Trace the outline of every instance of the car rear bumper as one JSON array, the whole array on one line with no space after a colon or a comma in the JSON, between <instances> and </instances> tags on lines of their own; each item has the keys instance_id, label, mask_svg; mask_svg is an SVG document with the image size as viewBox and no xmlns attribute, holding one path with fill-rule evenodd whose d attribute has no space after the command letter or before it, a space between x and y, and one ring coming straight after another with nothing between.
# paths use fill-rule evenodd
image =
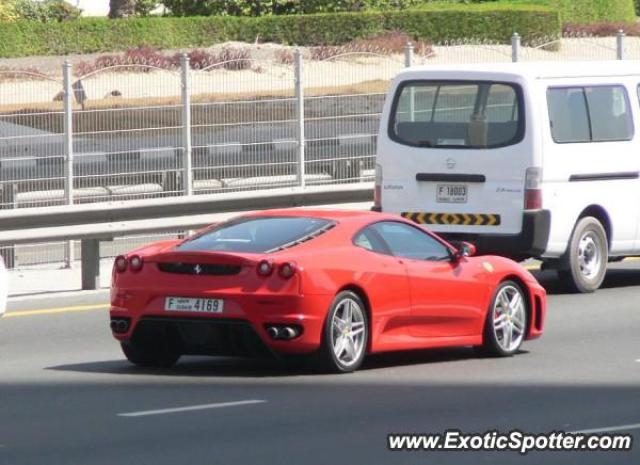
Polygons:
<instances>
[{"instance_id":1,"label":"car rear bumper","mask_svg":"<svg viewBox=\"0 0 640 465\"><path fill-rule=\"evenodd\" d=\"M281 296L270 298L257 294L217 295L225 300L225 314L208 314L185 312L169 312L156 305L159 299L120 289L116 293L128 292L139 297L124 305L120 301L117 306L112 302L110 313L113 337L122 342L132 341L138 331L152 330L160 337L170 338L178 345L180 352L186 355L255 356L273 354L300 354L313 352L320 347L325 316L333 296L314 295L302 297L298 296ZM301 335L289 340L275 339L266 331L269 325L293 325L302 329ZM126 321L126 327L113 324Z\"/></svg>"},{"instance_id":2,"label":"car rear bumper","mask_svg":"<svg viewBox=\"0 0 640 465\"><path fill-rule=\"evenodd\" d=\"M549 210L524 211L521 232L517 234L478 234L456 233L439 233L439 235L450 241L463 240L471 242L476 246L478 253L483 255L488 254L499 255L521 259L532 257L537 257L543 254L546 249L550 230L551 215Z\"/></svg>"}]
</instances>

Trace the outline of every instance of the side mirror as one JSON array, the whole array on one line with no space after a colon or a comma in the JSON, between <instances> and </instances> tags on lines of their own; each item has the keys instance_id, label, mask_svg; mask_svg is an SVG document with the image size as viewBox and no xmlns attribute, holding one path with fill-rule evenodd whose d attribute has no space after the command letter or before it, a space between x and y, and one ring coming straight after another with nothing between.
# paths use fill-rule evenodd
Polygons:
<instances>
[{"instance_id":1,"label":"side mirror","mask_svg":"<svg viewBox=\"0 0 640 465\"><path fill-rule=\"evenodd\" d=\"M472 244L467 242L462 242L458 250L459 255L463 257L470 257L475 255L477 250L476 249L475 245Z\"/></svg>"},{"instance_id":2,"label":"side mirror","mask_svg":"<svg viewBox=\"0 0 640 465\"><path fill-rule=\"evenodd\" d=\"M468 257L472 256L476 254L476 248L473 244L466 242L460 242L456 243L457 249L453 254L453 260L456 261L460 260L463 257Z\"/></svg>"}]
</instances>

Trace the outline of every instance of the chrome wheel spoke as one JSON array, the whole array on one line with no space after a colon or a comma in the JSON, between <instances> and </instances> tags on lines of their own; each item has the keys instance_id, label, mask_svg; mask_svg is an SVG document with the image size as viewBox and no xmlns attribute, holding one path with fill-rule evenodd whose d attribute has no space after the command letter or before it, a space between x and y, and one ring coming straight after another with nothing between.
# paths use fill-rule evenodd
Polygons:
<instances>
[{"instance_id":1,"label":"chrome wheel spoke","mask_svg":"<svg viewBox=\"0 0 640 465\"><path fill-rule=\"evenodd\" d=\"M524 326L521 321L515 319L513 320L512 321L512 325L513 329L517 336L521 335L522 334L524 330Z\"/></svg>"},{"instance_id":2,"label":"chrome wheel spoke","mask_svg":"<svg viewBox=\"0 0 640 465\"><path fill-rule=\"evenodd\" d=\"M344 318L347 323L347 324L351 324L353 321L354 316L353 313L353 301L349 300L346 307L346 313L345 318Z\"/></svg>"},{"instance_id":3,"label":"chrome wheel spoke","mask_svg":"<svg viewBox=\"0 0 640 465\"><path fill-rule=\"evenodd\" d=\"M347 347L347 338L343 336L340 336L334 347L334 352L337 358L340 359Z\"/></svg>"},{"instance_id":4,"label":"chrome wheel spoke","mask_svg":"<svg viewBox=\"0 0 640 465\"><path fill-rule=\"evenodd\" d=\"M503 342L504 348L508 350L511 346L512 342L512 325L508 323L504 325L503 332Z\"/></svg>"},{"instance_id":5,"label":"chrome wheel spoke","mask_svg":"<svg viewBox=\"0 0 640 465\"><path fill-rule=\"evenodd\" d=\"M364 333L364 327L362 327L351 331L351 336L354 337L358 336L363 333Z\"/></svg>"},{"instance_id":6,"label":"chrome wheel spoke","mask_svg":"<svg viewBox=\"0 0 640 465\"><path fill-rule=\"evenodd\" d=\"M519 308L522 302L522 299L520 293L515 293L511 300L510 299L509 305L510 315L513 316Z\"/></svg>"},{"instance_id":7,"label":"chrome wheel spoke","mask_svg":"<svg viewBox=\"0 0 640 465\"><path fill-rule=\"evenodd\" d=\"M493 326L496 330L496 331L500 330L506 326L507 322L507 317L504 313L494 320L493 321Z\"/></svg>"},{"instance_id":8,"label":"chrome wheel spoke","mask_svg":"<svg viewBox=\"0 0 640 465\"><path fill-rule=\"evenodd\" d=\"M350 360L354 360L356 358L357 354L356 347L354 342L352 338L346 338L347 341L345 345L346 349L346 352Z\"/></svg>"},{"instance_id":9,"label":"chrome wheel spoke","mask_svg":"<svg viewBox=\"0 0 640 465\"><path fill-rule=\"evenodd\" d=\"M499 297L500 302L501 306L502 309L507 310L509 307L509 301L508 297L505 293L501 293Z\"/></svg>"},{"instance_id":10,"label":"chrome wheel spoke","mask_svg":"<svg viewBox=\"0 0 640 465\"><path fill-rule=\"evenodd\" d=\"M521 312L517 312L514 316L512 320L514 327L518 332L518 334L522 334L524 331L525 327L524 316Z\"/></svg>"},{"instance_id":11,"label":"chrome wheel spoke","mask_svg":"<svg viewBox=\"0 0 640 465\"><path fill-rule=\"evenodd\" d=\"M335 317L334 315L334 330L336 330L336 329L340 332L341 332L346 328L347 324L347 322L343 320L336 315Z\"/></svg>"}]
</instances>

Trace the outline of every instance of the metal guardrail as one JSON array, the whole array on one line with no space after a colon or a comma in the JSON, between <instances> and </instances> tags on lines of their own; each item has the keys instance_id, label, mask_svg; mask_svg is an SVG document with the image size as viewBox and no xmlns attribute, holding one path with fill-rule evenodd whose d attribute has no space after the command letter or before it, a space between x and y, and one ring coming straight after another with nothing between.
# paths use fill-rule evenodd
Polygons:
<instances>
[{"instance_id":1,"label":"metal guardrail","mask_svg":"<svg viewBox=\"0 0 640 465\"><path fill-rule=\"evenodd\" d=\"M308 186L304 188L287 188L258 192L239 192L222 195L208 195L168 198L159 203L157 199L112 202L70 206L57 206L0 212L0 245L29 243L41 241L81 240L81 265L82 289L93 290L99 287L100 242L112 240L118 236L169 231L198 229L212 223L210 214L217 213L276 208L357 202L372 200L373 183L361 183L332 186Z\"/></svg>"}]
</instances>

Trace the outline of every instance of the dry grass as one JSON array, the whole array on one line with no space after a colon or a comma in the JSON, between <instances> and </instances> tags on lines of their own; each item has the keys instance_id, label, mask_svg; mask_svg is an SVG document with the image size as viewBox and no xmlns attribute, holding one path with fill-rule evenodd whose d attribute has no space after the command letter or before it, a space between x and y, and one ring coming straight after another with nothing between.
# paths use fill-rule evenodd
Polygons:
<instances>
[{"instance_id":1,"label":"dry grass","mask_svg":"<svg viewBox=\"0 0 640 465\"><path fill-rule=\"evenodd\" d=\"M323 46L311 47L310 52L310 59L317 61L323 61L333 59L342 55L355 54L399 55L404 53L406 45L411 42L414 47L414 53L422 57L433 57L435 54L432 44L422 41L415 41L407 34L401 31L392 31L387 33L363 39L358 39L341 46Z\"/></svg>"},{"instance_id":2,"label":"dry grass","mask_svg":"<svg viewBox=\"0 0 640 465\"><path fill-rule=\"evenodd\" d=\"M0 66L0 82L12 82L20 81L22 82L26 80L35 81L39 81L50 80L47 76L41 73L37 68L33 67L17 69Z\"/></svg>"}]
</instances>

